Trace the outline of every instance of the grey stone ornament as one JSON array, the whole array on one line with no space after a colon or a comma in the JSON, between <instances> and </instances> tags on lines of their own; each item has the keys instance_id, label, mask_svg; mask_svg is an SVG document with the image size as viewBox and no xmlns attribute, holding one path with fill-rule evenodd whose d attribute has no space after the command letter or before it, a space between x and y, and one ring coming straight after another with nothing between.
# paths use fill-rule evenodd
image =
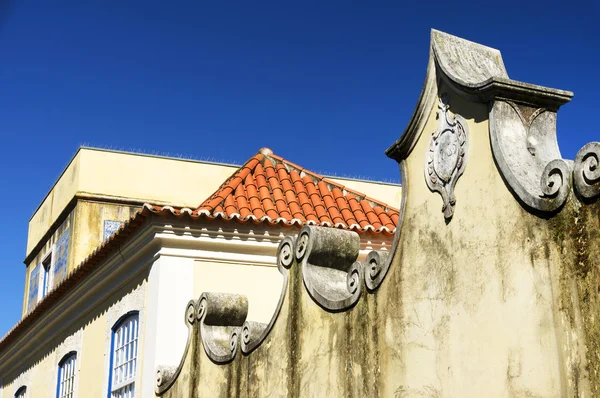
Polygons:
<instances>
[{"instance_id":1,"label":"grey stone ornament","mask_svg":"<svg viewBox=\"0 0 600 398\"><path fill-rule=\"evenodd\" d=\"M179 365L175 368L171 366L158 365L156 372L156 377L155 394L160 397L163 394L172 386L179 375L183 367L184 361L187 356L190 347L193 334L193 329L197 316L197 300L190 300L186 306L184 321L188 329L188 337L182 358Z\"/></svg>"},{"instance_id":2,"label":"grey stone ornament","mask_svg":"<svg viewBox=\"0 0 600 398\"><path fill-rule=\"evenodd\" d=\"M468 148L468 133L466 121L459 115L452 116L449 111L449 98L446 94L442 94L439 99L437 116L438 122L438 128L432 134L426 156L425 177L427 185L432 192L437 192L441 195L443 202L442 210L446 219L453 217L456 200L454 194L454 188L459 177L463 174L466 164Z\"/></svg>"},{"instance_id":3,"label":"grey stone ornament","mask_svg":"<svg viewBox=\"0 0 600 398\"><path fill-rule=\"evenodd\" d=\"M201 337L205 352L212 361L216 363L228 363L235 357L239 344L242 328L247 316L248 310L248 301L246 297L241 295L224 293L205 293L200 296L197 313L197 318L200 323L200 329Z\"/></svg>"},{"instance_id":4,"label":"grey stone ornament","mask_svg":"<svg viewBox=\"0 0 600 398\"><path fill-rule=\"evenodd\" d=\"M489 110L489 131L492 151L499 173L510 190L523 206L539 215L559 210L566 201L569 195L572 175L571 162L562 159L556 138L556 112L564 104L571 100L573 92L549 88L521 82L509 78L500 52L495 49L441 32L432 29L429 61L425 84L415 112L402 136L386 151L387 155L400 163L410 155L425 127L431 109L438 98L437 93L440 82L448 85L459 95L471 101L488 104ZM444 168L439 168L440 173L444 175ZM453 208L449 206L446 211L452 212Z\"/></svg>"},{"instance_id":5,"label":"grey stone ornament","mask_svg":"<svg viewBox=\"0 0 600 398\"><path fill-rule=\"evenodd\" d=\"M528 207L535 210L545 212L553 212L560 208L566 201L570 192L571 172L569 164L561 157L556 137L556 112L549 109L526 105L504 100L495 100L490 113L490 137L493 156L500 172L514 194Z\"/></svg>"},{"instance_id":6,"label":"grey stone ornament","mask_svg":"<svg viewBox=\"0 0 600 398\"><path fill-rule=\"evenodd\" d=\"M573 177L575 189L579 195L586 199L592 199L600 196L600 142L592 142L587 144L581 149L578 152L575 158L573 166Z\"/></svg>"},{"instance_id":7,"label":"grey stone ornament","mask_svg":"<svg viewBox=\"0 0 600 398\"><path fill-rule=\"evenodd\" d=\"M356 261L358 257L360 248L360 238L356 232L315 226L304 226L300 232L295 247L296 260L301 263L304 284L309 294L319 305L328 310L337 311L349 308L356 303L361 294L363 277L361 263Z\"/></svg>"},{"instance_id":8,"label":"grey stone ornament","mask_svg":"<svg viewBox=\"0 0 600 398\"><path fill-rule=\"evenodd\" d=\"M283 283L281 292L277 307L269 323L268 324L252 321L246 321L242 328L241 343L241 347L243 354L248 355L262 343L268 335L273 327L282 307L287 289L289 277L289 270L293 264L294 260L294 244L295 238L288 236L283 239L278 246L277 255L277 266L279 271L283 277Z\"/></svg>"}]
</instances>

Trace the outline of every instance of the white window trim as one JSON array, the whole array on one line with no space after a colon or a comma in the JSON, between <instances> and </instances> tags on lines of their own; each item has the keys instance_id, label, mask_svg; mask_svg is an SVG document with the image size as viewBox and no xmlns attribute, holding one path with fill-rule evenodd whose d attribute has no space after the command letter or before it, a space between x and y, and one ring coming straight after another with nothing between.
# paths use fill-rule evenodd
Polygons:
<instances>
[{"instance_id":1,"label":"white window trim","mask_svg":"<svg viewBox=\"0 0 600 398\"><path fill-rule=\"evenodd\" d=\"M106 315L107 323L106 323L105 346L105 358L102 397L109 397L112 392L109 382L109 377L112 365L111 360L111 355L113 327L125 314L138 311L138 350L137 355L138 367L135 378L135 397L142 397L142 383L143 345L145 325L145 306L146 284L145 282L132 291L124 296L107 310ZM153 386L150 386L153 394Z\"/></svg>"},{"instance_id":2,"label":"white window trim","mask_svg":"<svg viewBox=\"0 0 600 398\"><path fill-rule=\"evenodd\" d=\"M57 376L57 387L56 385L57 398L60 398L66 395L76 396L75 382L78 377L77 366L78 368L78 353L73 351L64 356L58 363ZM67 391L61 391L61 388L66 384L67 386L71 385L71 389ZM68 382L72 379L72 383ZM69 365L74 365L70 367Z\"/></svg>"},{"instance_id":3,"label":"white window trim","mask_svg":"<svg viewBox=\"0 0 600 398\"><path fill-rule=\"evenodd\" d=\"M59 363L68 353L74 352L77 354L74 387L75 396L78 396L79 378L82 360L82 342L83 338L82 327L73 334L69 336L61 343L58 346L55 350L54 364L55 364L53 379L54 383L50 386L49 393L48 397L56 397L56 391L58 383Z\"/></svg>"},{"instance_id":4,"label":"white window trim","mask_svg":"<svg viewBox=\"0 0 600 398\"><path fill-rule=\"evenodd\" d=\"M55 258L53 254L55 250L55 245L53 244L48 251L43 257L41 261L39 262L40 268L38 287L38 303L49 293L52 288L53 284L53 273ZM45 269L44 264L47 260L50 256L50 266L48 274L48 291L45 292L46 294L44 295L44 277L46 273Z\"/></svg>"},{"instance_id":5,"label":"white window trim","mask_svg":"<svg viewBox=\"0 0 600 398\"><path fill-rule=\"evenodd\" d=\"M113 334L111 340L111 356L112 358L110 370L111 376L111 385L109 386L111 394L118 390L122 389L128 386L133 385L135 386L135 382L139 371L138 370L140 367L139 354L140 350L139 343L140 332L139 327L140 323L139 318L139 312L134 312L123 316L123 319L120 319L121 325L120 323L119 328L120 329L113 330ZM135 376L133 380L129 379L115 385L114 382L115 373L114 372L114 361L115 359L114 354L116 347L116 342L115 338L117 330L121 329L125 323L132 318L137 318L137 335L135 338L137 346L136 347L136 355L135 359L136 363Z\"/></svg>"}]
</instances>

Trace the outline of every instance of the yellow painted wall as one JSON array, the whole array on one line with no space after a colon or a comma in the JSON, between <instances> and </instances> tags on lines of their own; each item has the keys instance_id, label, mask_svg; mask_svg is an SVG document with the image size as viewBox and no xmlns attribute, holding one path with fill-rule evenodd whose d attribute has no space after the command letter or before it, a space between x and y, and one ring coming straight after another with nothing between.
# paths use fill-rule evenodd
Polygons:
<instances>
[{"instance_id":1,"label":"yellow painted wall","mask_svg":"<svg viewBox=\"0 0 600 398\"><path fill-rule=\"evenodd\" d=\"M194 298L197 299L204 292L219 292L241 294L247 297L249 302L248 319L259 322L268 323L276 309L283 284L283 278L276 266L266 266L226 263L220 263L197 260L194 264Z\"/></svg>"},{"instance_id":2,"label":"yellow painted wall","mask_svg":"<svg viewBox=\"0 0 600 398\"><path fill-rule=\"evenodd\" d=\"M72 160L54 186L40 205L30 220L29 224L27 246L26 254L28 255L52 225L58 218L69 202L74 196L78 189L79 183L79 166L82 150L80 150Z\"/></svg>"},{"instance_id":3,"label":"yellow painted wall","mask_svg":"<svg viewBox=\"0 0 600 398\"><path fill-rule=\"evenodd\" d=\"M102 394L104 380L107 376L105 366L106 360L105 356L106 348L106 337L107 329L113 325L107 325L106 314L101 313L90 323L83 328L83 350L80 361L79 386L79 396L100 397Z\"/></svg>"},{"instance_id":4,"label":"yellow painted wall","mask_svg":"<svg viewBox=\"0 0 600 398\"><path fill-rule=\"evenodd\" d=\"M27 247L27 255L31 252L46 232L77 193L100 195L116 198L126 198L140 201L191 207L196 207L219 187L239 167L186 160L87 148L81 148L30 220Z\"/></svg>"}]
</instances>

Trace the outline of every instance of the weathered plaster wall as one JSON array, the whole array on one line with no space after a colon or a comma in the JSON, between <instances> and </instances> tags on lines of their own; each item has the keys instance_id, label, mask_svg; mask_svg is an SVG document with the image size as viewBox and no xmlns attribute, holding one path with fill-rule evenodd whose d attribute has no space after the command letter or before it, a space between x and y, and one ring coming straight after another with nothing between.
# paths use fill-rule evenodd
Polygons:
<instances>
[{"instance_id":1,"label":"weathered plaster wall","mask_svg":"<svg viewBox=\"0 0 600 398\"><path fill-rule=\"evenodd\" d=\"M136 212L140 210L140 206L116 204L117 203L107 203L83 200L78 200L77 204L74 210L74 229L76 232L73 237L72 245L73 249L68 265L68 270L71 271L78 265L102 243L104 239L104 233L105 221L118 221L123 222L129 220Z\"/></svg>"},{"instance_id":2,"label":"weathered plaster wall","mask_svg":"<svg viewBox=\"0 0 600 398\"><path fill-rule=\"evenodd\" d=\"M564 358L565 365L570 375L570 383L573 390L582 396L588 387L592 397L600 396L600 231L600 202L589 204L583 204L571 196L564 209L559 215L550 220L552 246L557 248L560 261L556 265L558 281L555 280L556 306L561 312L560 325L565 331L562 339L565 353Z\"/></svg>"},{"instance_id":3,"label":"weathered plaster wall","mask_svg":"<svg viewBox=\"0 0 600 398\"><path fill-rule=\"evenodd\" d=\"M547 222L526 212L514 198L497 172L490 148L487 105L469 103L442 85L438 91L450 94L450 112L462 115L467 121L470 141L466 168L455 189L456 204L454 217L447 224L441 211L442 201L439 195L430 192L425 183L424 164L431 133L436 130L436 102L423 133L406 162L407 178L405 185L407 192L406 213L399 258L393 264L394 270L378 294L384 307L394 304L399 307L396 316L388 315L384 337L390 348L395 347L399 355L391 355L388 364L382 364L382 373L399 372L394 390L414 394L436 393L440 396L451 396L461 390L465 396L479 396L486 391L493 391L495 396L557 397L566 395L555 328L556 314L553 300L551 263L560 261L557 253L548 246Z\"/></svg>"},{"instance_id":4,"label":"weathered plaster wall","mask_svg":"<svg viewBox=\"0 0 600 398\"><path fill-rule=\"evenodd\" d=\"M33 269L38 266L50 251L55 250L54 254L56 259L56 242L66 232L68 236L68 246L66 262L66 272L61 273L52 281L52 286L56 286L65 277L102 243L104 230L104 221L126 221L138 210L139 206L131 206L112 203L105 203L82 200L78 200L74 208L59 227L53 233L30 263L26 266L26 277L23 306L23 315L33 308L28 308L28 299L30 288L30 275ZM56 260L52 264L54 268ZM42 297L40 291L39 300ZM39 276L41 281L43 276Z\"/></svg>"}]
</instances>

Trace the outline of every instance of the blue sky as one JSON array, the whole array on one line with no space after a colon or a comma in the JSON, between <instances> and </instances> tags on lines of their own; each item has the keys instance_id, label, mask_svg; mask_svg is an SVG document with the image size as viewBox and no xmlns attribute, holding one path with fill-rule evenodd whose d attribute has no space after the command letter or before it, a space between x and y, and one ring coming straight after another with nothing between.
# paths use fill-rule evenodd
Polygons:
<instances>
[{"instance_id":1,"label":"blue sky","mask_svg":"<svg viewBox=\"0 0 600 398\"><path fill-rule=\"evenodd\" d=\"M2 252L0 287L0 336L20 318L25 276L24 260L28 220L80 144L227 162L242 163L264 145L273 149L275 153L316 172L391 181L399 181L397 165L384 156L384 150L401 135L423 86L431 27L501 49L509 75L514 79L573 91L576 97L558 113L558 135L563 157L573 158L578 149L588 141L600 139L600 128L597 123L600 53L600 36L596 28L600 13L598 2L544 2L544 8L533 2L500 3L435 1L410 2L281 2L256 2L60 1L0 0L0 129L2 152L0 159L0 208L4 209L0 240Z\"/></svg>"}]
</instances>

